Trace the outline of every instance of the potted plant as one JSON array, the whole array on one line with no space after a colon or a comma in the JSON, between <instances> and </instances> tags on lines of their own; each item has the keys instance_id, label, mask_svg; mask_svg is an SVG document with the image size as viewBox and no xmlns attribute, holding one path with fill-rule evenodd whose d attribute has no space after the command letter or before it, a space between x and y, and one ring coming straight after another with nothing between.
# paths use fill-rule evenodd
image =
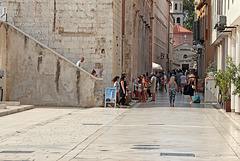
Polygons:
<instances>
[{"instance_id":1,"label":"potted plant","mask_svg":"<svg viewBox=\"0 0 240 161\"><path fill-rule=\"evenodd\" d=\"M236 65L233 61L231 57L227 57L227 62L228 66L230 69L232 76L232 83L234 84L235 88L235 90L233 92L234 95L238 95L240 98L240 64L238 65Z\"/></svg>"},{"instance_id":2,"label":"potted plant","mask_svg":"<svg viewBox=\"0 0 240 161\"><path fill-rule=\"evenodd\" d=\"M220 89L222 93L222 97L224 101L224 108L226 111L227 112L231 112L231 81L233 77L231 70L231 68L229 67L227 67L225 72L224 72L221 70L217 71L216 75L214 79L214 80L216 84Z\"/></svg>"}]
</instances>

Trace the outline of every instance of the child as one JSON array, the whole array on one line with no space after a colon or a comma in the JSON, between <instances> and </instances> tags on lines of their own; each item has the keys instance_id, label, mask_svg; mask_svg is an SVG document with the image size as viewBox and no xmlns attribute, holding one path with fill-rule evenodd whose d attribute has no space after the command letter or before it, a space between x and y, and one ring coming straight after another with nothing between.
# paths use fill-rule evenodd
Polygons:
<instances>
[{"instance_id":1,"label":"child","mask_svg":"<svg viewBox=\"0 0 240 161\"><path fill-rule=\"evenodd\" d=\"M175 99L176 91L178 91L178 87L175 81L175 77L173 75L170 79L169 83L168 84L169 91L170 103L170 107L174 107L174 106Z\"/></svg>"}]
</instances>

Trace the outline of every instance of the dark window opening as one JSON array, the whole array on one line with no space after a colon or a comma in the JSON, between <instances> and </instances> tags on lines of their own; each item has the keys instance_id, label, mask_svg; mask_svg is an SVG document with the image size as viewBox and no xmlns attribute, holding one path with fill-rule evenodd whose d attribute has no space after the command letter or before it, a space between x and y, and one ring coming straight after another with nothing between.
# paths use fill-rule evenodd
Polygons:
<instances>
[{"instance_id":1,"label":"dark window opening","mask_svg":"<svg viewBox=\"0 0 240 161\"><path fill-rule=\"evenodd\" d=\"M178 17L177 19L177 23L180 23L180 18Z\"/></svg>"}]
</instances>

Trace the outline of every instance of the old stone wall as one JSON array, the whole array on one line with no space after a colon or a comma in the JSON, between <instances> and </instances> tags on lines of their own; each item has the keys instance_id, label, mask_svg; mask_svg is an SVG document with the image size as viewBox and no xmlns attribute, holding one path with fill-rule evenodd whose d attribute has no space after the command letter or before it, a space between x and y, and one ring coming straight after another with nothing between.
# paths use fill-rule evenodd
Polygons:
<instances>
[{"instance_id":1,"label":"old stone wall","mask_svg":"<svg viewBox=\"0 0 240 161\"><path fill-rule=\"evenodd\" d=\"M104 86L111 86L111 80L114 74L120 74L121 62L120 57L121 59L121 36L119 33L121 26L121 1L115 0L80 0L76 1L56 0L23 0L13 1L3 0L2 5L8 6L8 21L25 32L63 56L75 63L83 56L85 57L85 61L81 67L90 72L94 69L97 71L98 76L104 78Z\"/></svg>"},{"instance_id":2,"label":"old stone wall","mask_svg":"<svg viewBox=\"0 0 240 161\"><path fill-rule=\"evenodd\" d=\"M146 0L142 1L134 0L126 0L125 22L124 47L124 71L127 74L128 78L136 78L136 77L146 73L146 72L150 73L152 69L152 45L151 47L152 39L151 23L152 5L152 1Z\"/></svg>"},{"instance_id":3,"label":"old stone wall","mask_svg":"<svg viewBox=\"0 0 240 161\"><path fill-rule=\"evenodd\" d=\"M123 60L122 49L123 49L122 42L122 4L123 6L122 1L116 0L114 0L113 3L113 49L112 68L113 70L112 75L113 77L118 75L119 76L121 75L122 71Z\"/></svg>"},{"instance_id":4,"label":"old stone wall","mask_svg":"<svg viewBox=\"0 0 240 161\"><path fill-rule=\"evenodd\" d=\"M39 42L30 37L11 25L4 22L0 22L0 66L5 72L5 77L4 100L11 101L19 101L23 104L43 105L66 106L93 107L91 106L102 106L104 98L103 97L104 93L103 86L103 80L99 78L95 78L85 71L77 67L71 62Z\"/></svg>"},{"instance_id":5,"label":"old stone wall","mask_svg":"<svg viewBox=\"0 0 240 161\"><path fill-rule=\"evenodd\" d=\"M153 51L153 62L154 62L161 65L166 72L167 72L167 63L166 65L167 59L167 51L168 53L167 44L167 38L168 30L167 32L168 26L167 18L168 14L168 2L165 0L154 0L153 5L153 17L154 15L153 26L153 48L152 53Z\"/></svg>"}]
</instances>

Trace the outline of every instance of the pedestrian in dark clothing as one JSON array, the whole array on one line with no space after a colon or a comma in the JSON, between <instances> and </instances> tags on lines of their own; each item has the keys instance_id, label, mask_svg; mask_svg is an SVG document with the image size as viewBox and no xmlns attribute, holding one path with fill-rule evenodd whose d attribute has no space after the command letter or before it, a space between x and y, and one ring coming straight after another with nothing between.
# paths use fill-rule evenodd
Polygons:
<instances>
[{"instance_id":1,"label":"pedestrian in dark clothing","mask_svg":"<svg viewBox=\"0 0 240 161\"><path fill-rule=\"evenodd\" d=\"M122 76L120 82L120 91L119 89L120 97L120 105L122 105L123 107L127 107L125 106L124 106L126 101L126 89L127 85L126 82L126 77L124 76Z\"/></svg>"}]
</instances>

